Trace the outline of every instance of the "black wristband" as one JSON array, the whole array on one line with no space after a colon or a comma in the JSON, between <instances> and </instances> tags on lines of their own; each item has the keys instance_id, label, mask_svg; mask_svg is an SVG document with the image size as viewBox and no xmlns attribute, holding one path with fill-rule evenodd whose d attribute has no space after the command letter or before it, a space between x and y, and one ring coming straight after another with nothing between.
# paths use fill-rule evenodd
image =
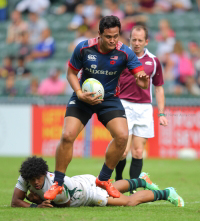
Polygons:
<instances>
[{"instance_id":1,"label":"black wristband","mask_svg":"<svg viewBox=\"0 0 200 221\"><path fill-rule=\"evenodd\" d=\"M39 206L36 204L30 204L30 208L35 208Z\"/></svg>"}]
</instances>

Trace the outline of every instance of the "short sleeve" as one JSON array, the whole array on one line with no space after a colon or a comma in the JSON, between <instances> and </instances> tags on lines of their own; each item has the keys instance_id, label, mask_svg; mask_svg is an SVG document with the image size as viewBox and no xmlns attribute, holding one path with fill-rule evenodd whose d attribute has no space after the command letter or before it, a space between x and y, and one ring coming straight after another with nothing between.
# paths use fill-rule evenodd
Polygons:
<instances>
[{"instance_id":1,"label":"short sleeve","mask_svg":"<svg viewBox=\"0 0 200 221\"><path fill-rule=\"evenodd\" d=\"M127 67L133 75L134 74L135 74L143 70L144 70L144 69L141 63L138 59L134 52L130 49L129 48L128 55Z\"/></svg>"},{"instance_id":2,"label":"short sleeve","mask_svg":"<svg viewBox=\"0 0 200 221\"><path fill-rule=\"evenodd\" d=\"M154 58L156 62L156 71L154 76L153 77L152 81L153 85L158 86L160 86L164 84L162 69L162 67L159 60L157 59L159 58Z\"/></svg>"},{"instance_id":3,"label":"short sleeve","mask_svg":"<svg viewBox=\"0 0 200 221\"><path fill-rule=\"evenodd\" d=\"M80 71L82 69L83 63L82 49L83 49L85 41L81 42L76 46L76 47L68 64L70 68L75 69L73 70Z\"/></svg>"},{"instance_id":4,"label":"short sleeve","mask_svg":"<svg viewBox=\"0 0 200 221\"><path fill-rule=\"evenodd\" d=\"M28 187L27 182L21 177L23 176L19 176L18 181L15 187L23 191L23 192L27 192L28 191Z\"/></svg>"}]
</instances>

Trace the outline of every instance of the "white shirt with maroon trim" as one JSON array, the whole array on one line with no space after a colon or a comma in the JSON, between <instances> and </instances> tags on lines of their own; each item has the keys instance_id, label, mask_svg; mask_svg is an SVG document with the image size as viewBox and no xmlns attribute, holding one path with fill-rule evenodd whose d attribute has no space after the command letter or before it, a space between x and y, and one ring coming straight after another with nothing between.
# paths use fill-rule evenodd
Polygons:
<instances>
[{"instance_id":1,"label":"white shirt with maroon trim","mask_svg":"<svg viewBox=\"0 0 200 221\"><path fill-rule=\"evenodd\" d=\"M148 89L142 89L137 85L134 77L127 68L122 73L120 77L120 96L119 94L120 99L123 99L131 102L138 103L152 103L152 84L155 86L160 86L164 84L162 69L160 62L157 57L149 52L148 49L144 49L144 53L142 57L138 57L139 60L142 64L144 68L145 73L150 76L150 81Z\"/></svg>"}]
</instances>

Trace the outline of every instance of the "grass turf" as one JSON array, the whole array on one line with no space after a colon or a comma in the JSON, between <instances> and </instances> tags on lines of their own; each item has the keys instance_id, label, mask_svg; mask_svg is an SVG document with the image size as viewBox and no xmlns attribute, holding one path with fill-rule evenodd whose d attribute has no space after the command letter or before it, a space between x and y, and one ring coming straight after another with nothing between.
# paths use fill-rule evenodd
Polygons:
<instances>
[{"instance_id":1,"label":"grass turf","mask_svg":"<svg viewBox=\"0 0 200 221\"><path fill-rule=\"evenodd\" d=\"M0 172L1 176L0 183L0 220L15 221L51 220L55 221L70 220L80 220L84 221L89 220L99 221L106 220L124 220L145 221L152 220L156 221L183 220L191 220L195 221L200 219L200 184L199 171L200 161L170 160L161 160L145 159L144 164L143 171L148 172L151 176L152 181L159 185L161 189L171 186L175 187L178 193L182 196L185 201L185 208L180 208L176 207L170 203L165 201L159 201L152 203L143 204L135 207L91 207L69 208L56 208L50 209L28 208L11 208L10 203L15 185L19 174L18 171L22 161L26 158L14 158L0 157ZM78 159L74 158L68 168L67 173L68 176L83 174L92 174L97 176L103 164L103 159L94 158L90 159ZM50 171L54 171L54 158L45 158L48 163ZM128 162L124 174L124 178L128 178L128 171L130 162Z\"/></svg>"}]
</instances>

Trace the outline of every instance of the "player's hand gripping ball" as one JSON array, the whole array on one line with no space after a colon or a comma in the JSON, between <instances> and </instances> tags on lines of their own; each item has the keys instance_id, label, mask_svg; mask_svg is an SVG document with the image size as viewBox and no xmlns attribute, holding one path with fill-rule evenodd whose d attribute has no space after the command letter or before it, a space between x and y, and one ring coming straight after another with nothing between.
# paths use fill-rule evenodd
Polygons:
<instances>
[{"instance_id":1,"label":"player's hand gripping ball","mask_svg":"<svg viewBox=\"0 0 200 221\"><path fill-rule=\"evenodd\" d=\"M103 99L104 97L104 89L102 83L97 80L93 78L89 78L83 82L82 87L82 92L95 92L97 93L92 96L103 95L99 97L99 99Z\"/></svg>"}]
</instances>

